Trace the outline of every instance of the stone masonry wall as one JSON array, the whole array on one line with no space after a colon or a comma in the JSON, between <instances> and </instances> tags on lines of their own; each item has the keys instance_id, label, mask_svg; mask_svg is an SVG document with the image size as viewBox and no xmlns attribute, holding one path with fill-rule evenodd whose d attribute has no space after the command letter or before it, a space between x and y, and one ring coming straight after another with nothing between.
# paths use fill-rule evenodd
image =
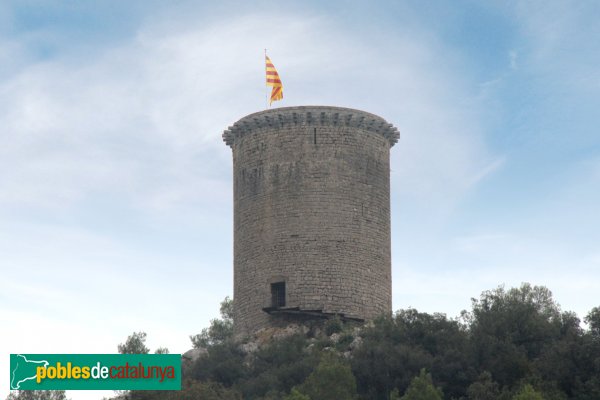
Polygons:
<instances>
[{"instance_id":1,"label":"stone masonry wall","mask_svg":"<svg viewBox=\"0 0 600 400\"><path fill-rule=\"evenodd\" d=\"M261 328L276 325L281 317L268 315L262 308L271 306L271 283L284 281L286 285L286 307L298 307L303 310L321 310L326 313L337 313L356 318L370 319L391 310L391 288L389 150L399 138L398 130L378 116L357 110L333 107L308 106L273 109L249 115L236 123L223 134L224 141L232 148L234 181L234 325L237 336L250 334Z\"/></svg>"}]
</instances>

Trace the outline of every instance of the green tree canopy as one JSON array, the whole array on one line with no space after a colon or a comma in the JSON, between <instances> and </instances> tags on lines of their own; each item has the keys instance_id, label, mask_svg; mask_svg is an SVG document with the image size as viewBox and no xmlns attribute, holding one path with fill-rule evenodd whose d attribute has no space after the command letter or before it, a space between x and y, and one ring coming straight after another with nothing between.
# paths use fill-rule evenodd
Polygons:
<instances>
[{"instance_id":1,"label":"green tree canopy","mask_svg":"<svg viewBox=\"0 0 600 400\"><path fill-rule=\"evenodd\" d=\"M444 314L419 312L414 309L400 310L392 316L384 316L351 333L335 321L324 326L321 321L311 321L308 335L301 333L276 339L244 344L233 340L233 302L227 297L221 305L221 316L193 340L194 344L207 348L193 364L188 364L183 374L191 380L182 392L168 393L131 392L138 399L194 399L201 394L207 398L262 400L354 399L358 393L363 400L428 398L441 399L441 392L448 399L487 400L539 399L550 400L600 400L600 308L593 308L585 319L590 329L583 329L575 313L561 311L547 288L524 284L518 288L506 289L501 287L482 293L470 312L464 312L462 320L449 319ZM147 351L144 332L137 332L118 348L131 352ZM335 343L326 334L342 328L342 339ZM346 358L340 355L349 351L352 357ZM423 368L435 378L435 384Z\"/></svg>"},{"instance_id":2,"label":"green tree canopy","mask_svg":"<svg viewBox=\"0 0 600 400\"><path fill-rule=\"evenodd\" d=\"M479 300L472 299L472 315L470 328L471 340L475 358L479 362L478 369L490 371L500 385L513 386L530 374L532 368L531 361L537 358L556 341L560 339L563 331L563 319L558 304L553 300L551 291L546 288L525 283L519 288L513 288L506 290L502 287L489 291L483 292Z\"/></svg>"},{"instance_id":3,"label":"green tree canopy","mask_svg":"<svg viewBox=\"0 0 600 400\"><path fill-rule=\"evenodd\" d=\"M241 394L233 389L226 388L222 385L218 383L210 381L202 382L187 380L182 383L182 389L179 391L133 391L128 394L127 400L242 400Z\"/></svg>"},{"instance_id":4,"label":"green tree canopy","mask_svg":"<svg viewBox=\"0 0 600 400\"><path fill-rule=\"evenodd\" d=\"M469 386L467 390L468 400L497 400L500 394L499 385L493 380L491 374L486 371L479 376L478 380Z\"/></svg>"},{"instance_id":5,"label":"green tree canopy","mask_svg":"<svg viewBox=\"0 0 600 400\"><path fill-rule=\"evenodd\" d=\"M600 337L600 307L594 307L587 315L584 320L589 326L589 329L592 334L597 337Z\"/></svg>"},{"instance_id":6,"label":"green tree canopy","mask_svg":"<svg viewBox=\"0 0 600 400\"><path fill-rule=\"evenodd\" d=\"M8 395L7 400L67 400L66 396L65 391L57 390L27 390L23 391L13 391Z\"/></svg>"},{"instance_id":7,"label":"green tree canopy","mask_svg":"<svg viewBox=\"0 0 600 400\"><path fill-rule=\"evenodd\" d=\"M302 393L297 389L293 388L290 393L290 394L285 397L284 400L312 400L309 396Z\"/></svg>"},{"instance_id":8,"label":"green tree canopy","mask_svg":"<svg viewBox=\"0 0 600 400\"><path fill-rule=\"evenodd\" d=\"M311 373L303 384L299 387L299 391L313 400L351 400L356 399L357 395L356 382L355 378L348 363L333 355L325 354L315 370Z\"/></svg>"},{"instance_id":9,"label":"green tree canopy","mask_svg":"<svg viewBox=\"0 0 600 400\"><path fill-rule=\"evenodd\" d=\"M203 328L200 334L189 336L192 343L195 348L206 347L216 344L222 343L233 337L233 300L228 297L226 297L220 305L220 319L212 319L208 328Z\"/></svg>"},{"instance_id":10,"label":"green tree canopy","mask_svg":"<svg viewBox=\"0 0 600 400\"><path fill-rule=\"evenodd\" d=\"M425 369L421 369L420 373L411 382L404 395L399 399L404 400L443 400L443 393L441 389L434 386L431 375L427 373Z\"/></svg>"},{"instance_id":11,"label":"green tree canopy","mask_svg":"<svg viewBox=\"0 0 600 400\"><path fill-rule=\"evenodd\" d=\"M124 354L148 354L150 350L145 345L146 338L147 334L144 332L135 332L128 337L124 343L118 345L118 349L119 353Z\"/></svg>"},{"instance_id":12,"label":"green tree canopy","mask_svg":"<svg viewBox=\"0 0 600 400\"><path fill-rule=\"evenodd\" d=\"M399 310L394 317L383 317L375 321L373 327L362 332L363 344L353 353L352 366L359 388L359 392L373 398L387 398L388 394L396 387L401 394L405 392L413 378L418 375L421 368L425 368L435 374L438 383L449 397L461 398L465 396L466 387L478 376L470 371L471 362L468 335L463 327L457 321L448 319L444 314L433 314L423 313L413 309Z\"/></svg>"},{"instance_id":13,"label":"green tree canopy","mask_svg":"<svg viewBox=\"0 0 600 400\"><path fill-rule=\"evenodd\" d=\"M538 392L530 385L526 383L519 391L515 396L513 396L512 400L544 400L543 396Z\"/></svg>"}]
</instances>

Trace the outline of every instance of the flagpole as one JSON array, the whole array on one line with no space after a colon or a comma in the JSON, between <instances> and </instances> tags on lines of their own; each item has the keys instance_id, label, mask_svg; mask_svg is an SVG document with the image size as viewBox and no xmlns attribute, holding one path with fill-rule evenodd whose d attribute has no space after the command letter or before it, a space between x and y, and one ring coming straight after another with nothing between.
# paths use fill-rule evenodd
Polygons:
<instances>
[{"instance_id":1,"label":"flagpole","mask_svg":"<svg viewBox=\"0 0 600 400\"><path fill-rule=\"evenodd\" d=\"M269 108L268 103L268 87L265 83L265 103L266 108ZM267 50L265 47L264 51L264 55L265 55L263 62L265 66L265 82L266 82L267 65L266 64Z\"/></svg>"}]
</instances>

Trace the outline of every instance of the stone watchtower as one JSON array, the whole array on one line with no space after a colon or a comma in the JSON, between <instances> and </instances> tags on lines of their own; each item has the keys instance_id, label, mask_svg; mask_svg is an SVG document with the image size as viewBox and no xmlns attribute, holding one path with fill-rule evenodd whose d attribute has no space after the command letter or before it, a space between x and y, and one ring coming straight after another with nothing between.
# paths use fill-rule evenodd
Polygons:
<instances>
[{"instance_id":1,"label":"stone watchtower","mask_svg":"<svg viewBox=\"0 0 600 400\"><path fill-rule=\"evenodd\" d=\"M237 122L223 133L223 140L232 148L234 187L234 329L237 336L250 334L264 327L280 325L295 319L320 318L336 315L347 319L366 320L391 311L391 267L389 150L399 139L399 130L378 116L362 111L337 107L305 106L272 109L248 115Z\"/></svg>"}]
</instances>

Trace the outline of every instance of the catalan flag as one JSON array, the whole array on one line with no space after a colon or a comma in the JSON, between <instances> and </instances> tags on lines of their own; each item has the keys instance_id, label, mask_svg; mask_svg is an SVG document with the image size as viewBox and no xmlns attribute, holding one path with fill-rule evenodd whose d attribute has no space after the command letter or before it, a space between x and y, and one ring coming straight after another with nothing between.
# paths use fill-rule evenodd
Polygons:
<instances>
[{"instance_id":1,"label":"catalan flag","mask_svg":"<svg viewBox=\"0 0 600 400\"><path fill-rule=\"evenodd\" d=\"M266 85L272 87L270 99L270 105L273 101L277 101L283 99L283 86L278 73L269 57L265 53L266 63Z\"/></svg>"}]
</instances>

